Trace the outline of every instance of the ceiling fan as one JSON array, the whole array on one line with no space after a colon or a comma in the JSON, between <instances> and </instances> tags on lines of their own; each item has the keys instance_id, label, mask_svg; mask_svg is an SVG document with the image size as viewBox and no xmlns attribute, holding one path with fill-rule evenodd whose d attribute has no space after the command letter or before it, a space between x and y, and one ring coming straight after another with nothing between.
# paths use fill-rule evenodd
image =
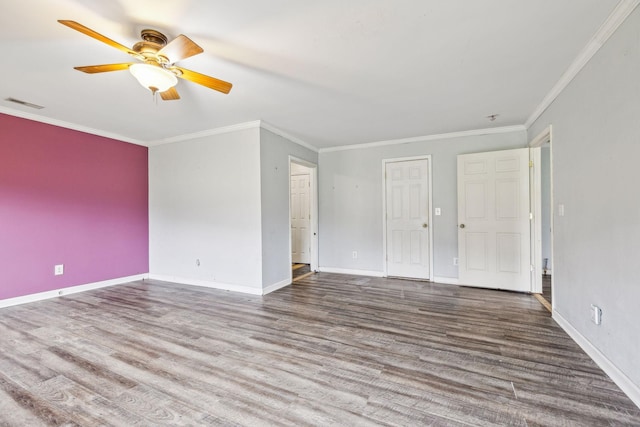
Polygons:
<instances>
[{"instance_id":1,"label":"ceiling fan","mask_svg":"<svg viewBox=\"0 0 640 427\"><path fill-rule=\"evenodd\" d=\"M83 25L71 20L57 20L62 24L118 49L132 56L143 63L122 63L73 67L78 70L89 74L124 70L128 69L143 87L148 88L154 95L158 92L163 100L176 100L181 98L175 88L179 78L193 82L226 94L231 90L233 84L174 65L179 61L201 53L204 50L185 35L180 35L169 42L166 36L158 31L150 29L145 29L140 32L142 40L134 45L131 49Z\"/></svg>"}]
</instances>

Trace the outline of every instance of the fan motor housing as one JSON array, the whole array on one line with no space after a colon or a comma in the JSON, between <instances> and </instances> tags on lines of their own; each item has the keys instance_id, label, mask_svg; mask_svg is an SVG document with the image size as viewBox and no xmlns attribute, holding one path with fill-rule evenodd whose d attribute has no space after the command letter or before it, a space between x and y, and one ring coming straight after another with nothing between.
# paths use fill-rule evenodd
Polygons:
<instances>
[{"instance_id":1,"label":"fan motor housing","mask_svg":"<svg viewBox=\"0 0 640 427\"><path fill-rule=\"evenodd\" d=\"M163 56L157 56L157 52L163 48L167 44L168 40L166 36L158 31L150 29L145 29L141 31L141 37L143 41L137 43L133 46L132 50L141 55L144 56L145 60L151 60L164 63L169 61L163 61Z\"/></svg>"}]
</instances>

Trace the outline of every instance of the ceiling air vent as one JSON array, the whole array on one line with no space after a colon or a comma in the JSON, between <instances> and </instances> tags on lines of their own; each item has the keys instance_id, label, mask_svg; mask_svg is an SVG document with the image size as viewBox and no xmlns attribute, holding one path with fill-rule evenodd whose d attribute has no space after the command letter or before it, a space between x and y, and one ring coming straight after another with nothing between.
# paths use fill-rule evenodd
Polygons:
<instances>
[{"instance_id":1,"label":"ceiling air vent","mask_svg":"<svg viewBox=\"0 0 640 427\"><path fill-rule=\"evenodd\" d=\"M7 101L19 104L36 109L43 109L44 107L39 105L28 102L10 97L5 99Z\"/></svg>"}]
</instances>

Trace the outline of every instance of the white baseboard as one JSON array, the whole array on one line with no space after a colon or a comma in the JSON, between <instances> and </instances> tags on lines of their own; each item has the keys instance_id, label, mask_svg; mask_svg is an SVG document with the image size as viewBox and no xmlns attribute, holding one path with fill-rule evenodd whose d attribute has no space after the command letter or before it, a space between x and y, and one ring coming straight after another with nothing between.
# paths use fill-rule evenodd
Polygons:
<instances>
[{"instance_id":1,"label":"white baseboard","mask_svg":"<svg viewBox=\"0 0 640 427\"><path fill-rule=\"evenodd\" d=\"M0 300L0 308L29 303L76 293L127 283L148 278L148 274L144 274L136 275L86 284L57 289L33 294Z\"/></svg>"},{"instance_id":2,"label":"white baseboard","mask_svg":"<svg viewBox=\"0 0 640 427\"><path fill-rule=\"evenodd\" d=\"M332 273L341 274L352 275L365 276L380 277L384 277L384 273L380 271L361 270L355 269L349 269L326 267L319 267L320 272Z\"/></svg>"},{"instance_id":3,"label":"white baseboard","mask_svg":"<svg viewBox=\"0 0 640 427\"><path fill-rule=\"evenodd\" d=\"M553 318L565 331L592 359L635 404L640 408L640 387L634 383L619 369L602 353L561 315L555 309L552 314Z\"/></svg>"},{"instance_id":4,"label":"white baseboard","mask_svg":"<svg viewBox=\"0 0 640 427\"><path fill-rule=\"evenodd\" d=\"M149 279L176 283L210 288L256 295L263 295L263 289L254 287L210 281L184 278L173 276L153 274L149 274Z\"/></svg>"},{"instance_id":5,"label":"white baseboard","mask_svg":"<svg viewBox=\"0 0 640 427\"><path fill-rule=\"evenodd\" d=\"M289 279L286 279L268 286L263 288L262 293L264 295L265 295L272 292L287 286L291 284L293 280Z\"/></svg>"},{"instance_id":6,"label":"white baseboard","mask_svg":"<svg viewBox=\"0 0 640 427\"><path fill-rule=\"evenodd\" d=\"M440 277L434 276L432 281L436 283L447 284L458 285L459 283L458 278L446 277Z\"/></svg>"}]
</instances>

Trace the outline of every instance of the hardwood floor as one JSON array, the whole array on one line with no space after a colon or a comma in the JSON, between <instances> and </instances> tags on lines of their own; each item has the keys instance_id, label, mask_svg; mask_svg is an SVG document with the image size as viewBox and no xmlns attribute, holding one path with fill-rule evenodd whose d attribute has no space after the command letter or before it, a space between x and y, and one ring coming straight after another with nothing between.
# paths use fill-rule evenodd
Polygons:
<instances>
[{"instance_id":1,"label":"hardwood floor","mask_svg":"<svg viewBox=\"0 0 640 427\"><path fill-rule=\"evenodd\" d=\"M309 274L310 272L310 265L308 264L294 264L292 268L292 276L293 280L297 281L298 278Z\"/></svg>"},{"instance_id":2,"label":"hardwood floor","mask_svg":"<svg viewBox=\"0 0 640 427\"><path fill-rule=\"evenodd\" d=\"M552 303L552 297L551 286L552 276L548 275L543 275L542 278L542 282L543 290L542 294L546 301L550 304Z\"/></svg>"},{"instance_id":3,"label":"hardwood floor","mask_svg":"<svg viewBox=\"0 0 640 427\"><path fill-rule=\"evenodd\" d=\"M292 425L390 426L456 425L563 426L640 425L640 411L552 320L547 310L529 295L429 283L320 273L263 297L153 281L138 282L0 310L0 426L77 425L84 426L181 425L233 426Z\"/></svg>"}]
</instances>

